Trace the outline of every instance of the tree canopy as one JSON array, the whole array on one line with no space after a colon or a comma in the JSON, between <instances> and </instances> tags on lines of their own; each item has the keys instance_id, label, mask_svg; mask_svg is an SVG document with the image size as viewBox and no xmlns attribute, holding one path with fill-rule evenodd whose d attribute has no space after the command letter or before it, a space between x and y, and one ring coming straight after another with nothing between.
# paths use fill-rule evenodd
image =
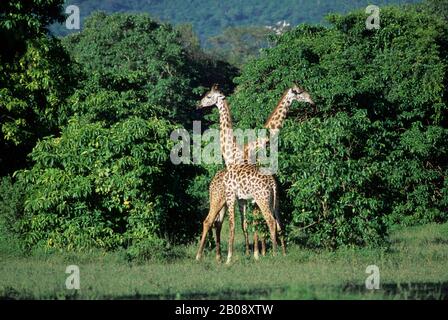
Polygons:
<instances>
[{"instance_id":1,"label":"tree canopy","mask_svg":"<svg viewBox=\"0 0 448 320\"><path fill-rule=\"evenodd\" d=\"M330 27L302 25L279 37L276 46L265 50L259 59L250 61L237 79L237 91L229 100L240 127L261 127L284 90L294 82L311 92L317 109L301 106L295 108L281 133L280 140L279 178L287 194L281 205L291 211L291 232L311 245L332 247L344 244L366 244L378 242L385 234L386 227L394 223L409 224L447 220L447 150L444 144L448 137L447 123L447 31L445 22L419 10L390 7L381 9L381 26L379 30L367 30L365 26L366 14L360 11L344 15L331 15L328 19Z\"/></svg>"},{"instance_id":2,"label":"tree canopy","mask_svg":"<svg viewBox=\"0 0 448 320\"><path fill-rule=\"evenodd\" d=\"M71 86L74 81L74 75L71 71L71 60L56 38L48 35L47 27L49 23L63 20L61 13L63 1L3 1L0 5L0 33L2 40L0 53L0 174L10 173L24 165L25 161L25 156L39 139L56 131L61 119L60 106L64 104L71 91Z\"/></svg>"},{"instance_id":3,"label":"tree canopy","mask_svg":"<svg viewBox=\"0 0 448 320\"><path fill-rule=\"evenodd\" d=\"M47 73L48 81L57 81L65 71L74 77L66 103L55 101L55 108L45 113L48 119L56 118L57 131L46 131L46 137L37 142L29 156L32 166L15 173L15 186L2 202L14 205L17 194L22 204L9 210L10 229L16 230L26 248L40 247L76 250L92 247L112 248L125 247L134 252L147 248L142 243L162 245L167 238L172 243L188 242L195 233L201 212L196 210L197 199L187 194L188 185L198 168L172 165L169 158L171 142L169 133L179 126L191 127L196 101L203 90L217 79L231 86L230 75L237 71L225 63L214 60L197 48L186 46L187 31L179 31L167 24L158 23L145 14L115 14L95 13L88 19L82 32L63 39L61 45L57 39L51 38L67 56L68 70L60 70L58 74ZM37 62L50 67L50 63L38 56ZM46 99L52 96L44 91Z\"/></svg>"}]
</instances>

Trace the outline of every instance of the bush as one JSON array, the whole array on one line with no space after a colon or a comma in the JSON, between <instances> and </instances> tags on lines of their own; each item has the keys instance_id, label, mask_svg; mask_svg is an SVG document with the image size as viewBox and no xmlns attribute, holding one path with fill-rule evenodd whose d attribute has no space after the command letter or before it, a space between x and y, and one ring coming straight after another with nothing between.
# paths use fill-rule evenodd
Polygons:
<instances>
[{"instance_id":1,"label":"bush","mask_svg":"<svg viewBox=\"0 0 448 320\"><path fill-rule=\"evenodd\" d=\"M38 143L31 154L31 158L35 163L31 170L22 170L17 175L20 182L26 185L24 216L20 221L20 234L27 247L42 247L80 250L91 247L110 249L121 246L125 247L146 239L165 237L181 242L189 240L193 233L189 226L196 221L192 209L195 203L183 193L182 185L172 187L176 171L169 161L169 153L171 145L169 134L173 127L166 121L155 119L145 120L138 118L130 118L109 128L100 123L90 123L74 117L63 131L61 137L54 138L50 137ZM172 220L181 220L173 225ZM183 212L178 212L179 207L183 208ZM184 226L178 227L181 222Z\"/></svg>"},{"instance_id":2,"label":"bush","mask_svg":"<svg viewBox=\"0 0 448 320\"><path fill-rule=\"evenodd\" d=\"M17 237L18 229L17 221L19 221L22 217L23 212L24 194L25 189L24 185L18 182L14 183L13 178L6 176L0 179L0 252L4 253L15 254L22 252L19 240Z\"/></svg>"},{"instance_id":3,"label":"bush","mask_svg":"<svg viewBox=\"0 0 448 320\"><path fill-rule=\"evenodd\" d=\"M19 213L23 212L24 192L25 188L23 184L19 183L14 183L12 178L8 176L0 178L0 213L1 225L3 226L2 230L9 233L14 233L15 229L15 222L22 217Z\"/></svg>"},{"instance_id":4,"label":"bush","mask_svg":"<svg viewBox=\"0 0 448 320\"><path fill-rule=\"evenodd\" d=\"M280 154L280 181L288 186L286 201L292 201L291 223L292 231L291 237L300 239L309 246L337 247L343 245L378 245L386 234L386 226L383 218L387 208L382 189L377 187L378 177L381 173L379 164L359 155L360 149L368 133L370 124L365 112L359 110L351 116L342 111L333 117L324 119L314 118L302 124L288 123L282 136L283 140L279 149L287 151Z\"/></svg>"}]
</instances>

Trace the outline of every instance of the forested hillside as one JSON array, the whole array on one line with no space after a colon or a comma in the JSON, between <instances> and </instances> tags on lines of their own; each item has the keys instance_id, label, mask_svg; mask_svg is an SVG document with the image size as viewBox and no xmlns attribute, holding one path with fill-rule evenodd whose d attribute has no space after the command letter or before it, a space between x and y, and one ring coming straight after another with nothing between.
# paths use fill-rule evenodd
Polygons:
<instances>
[{"instance_id":1,"label":"forested hillside","mask_svg":"<svg viewBox=\"0 0 448 320\"><path fill-rule=\"evenodd\" d=\"M304 22L311 23L321 22L324 16L331 12L345 13L351 10L365 7L373 2L368 0L248 0L244 1L236 0L228 0L224 1L216 0L205 1L199 0L131 0L127 1L115 0L68 0L65 5L74 4L80 8L81 21L85 19L92 11L99 10L110 12L147 12L153 17L175 25L185 23L191 23L203 42L210 37L218 34L228 27L251 25L272 25L281 20L285 20L293 26ZM379 6L390 4L415 3L419 0L378 0L373 3ZM71 31L61 27L52 29L59 34L66 34Z\"/></svg>"}]
</instances>

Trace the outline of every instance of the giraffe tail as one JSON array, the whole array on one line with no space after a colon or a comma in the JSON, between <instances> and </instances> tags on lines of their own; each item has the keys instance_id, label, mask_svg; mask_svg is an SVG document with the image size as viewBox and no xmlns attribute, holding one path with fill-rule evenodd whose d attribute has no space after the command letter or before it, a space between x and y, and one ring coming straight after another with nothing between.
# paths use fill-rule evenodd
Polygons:
<instances>
[{"instance_id":1,"label":"giraffe tail","mask_svg":"<svg viewBox=\"0 0 448 320\"><path fill-rule=\"evenodd\" d=\"M279 200L277 192L277 186L275 182L274 183L272 187L273 193L273 210L274 216L278 223L279 219Z\"/></svg>"},{"instance_id":2,"label":"giraffe tail","mask_svg":"<svg viewBox=\"0 0 448 320\"><path fill-rule=\"evenodd\" d=\"M281 244L283 255L286 255L286 246L284 238L284 235L282 227L280 220L279 211L279 199L277 191L277 186L276 181L273 187L274 202L273 200L274 210L274 217L276 221L276 226L277 232L276 232L279 236L281 243Z\"/></svg>"}]
</instances>

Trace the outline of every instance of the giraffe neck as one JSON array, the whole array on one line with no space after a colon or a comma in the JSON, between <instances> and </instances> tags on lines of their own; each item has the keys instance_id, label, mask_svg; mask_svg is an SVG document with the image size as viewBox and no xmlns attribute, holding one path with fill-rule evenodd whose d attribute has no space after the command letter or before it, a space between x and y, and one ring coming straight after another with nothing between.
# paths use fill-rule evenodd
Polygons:
<instances>
[{"instance_id":1,"label":"giraffe neck","mask_svg":"<svg viewBox=\"0 0 448 320\"><path fill-rule=\"evenodd\" d=\"M233 126L229 107L227 102L225 98L218 100L217 105L219 111L220 121L220 142L221 152L227 167L234 162L234 144Z\"/></svg>"},{"instance_id":2,"label":"giraffe neck","mask_svg":"<svg viewBox=\"0 0 448 320\"><path fill-rule=\"evenodd\" d=\"M270 135L277 135L283 124L293 100L288 94L290 89L288 89L283 95L276 107L272 112L268 118L264 126L265 128L270 130ZM265 138L259 138L255 141L244 146L244 159L249 161L249 159L253 160L253 158L257 150L266 148L266 144L269 143L269 138L263 137Z\"/></svg>"},{"instance_id":3,"label":"giraffe neck","mask_svg":"<svg viewBox=\"0 0 448 320\"><path fill-rule=\"evenodd\" d=\"M290 106L291 105L293 100L288 94L289 90L284 93L284 94L274 110L273 111L266 122L264 126L265 128L273 130L279 130L282 126L285 119Z\"/></svg>"}]
</instances>

